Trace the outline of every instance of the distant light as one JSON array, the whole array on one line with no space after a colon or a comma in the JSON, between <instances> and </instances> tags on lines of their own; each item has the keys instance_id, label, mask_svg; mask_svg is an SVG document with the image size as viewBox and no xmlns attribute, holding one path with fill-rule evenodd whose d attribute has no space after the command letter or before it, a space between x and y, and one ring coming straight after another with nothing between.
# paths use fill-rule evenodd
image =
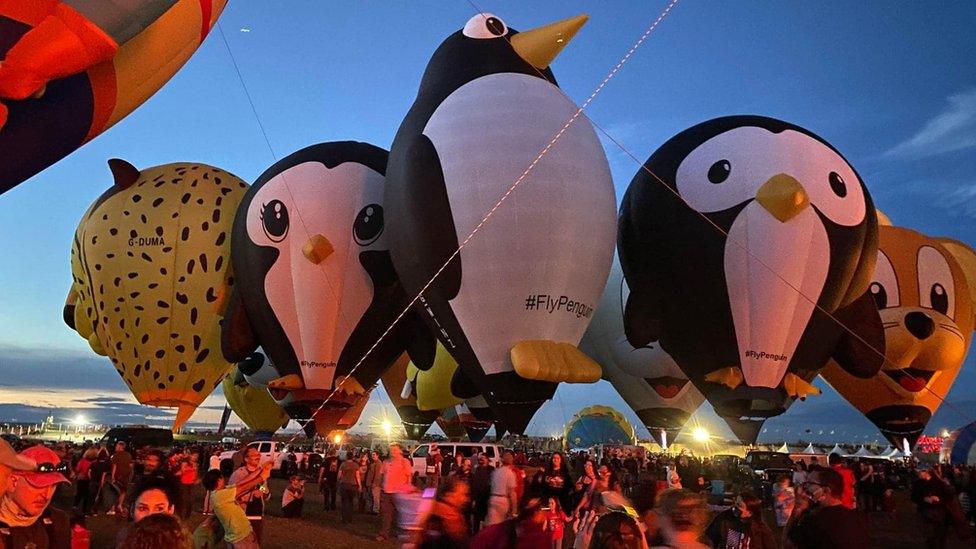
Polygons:
<instances>
[{"instance_id":1,"label":"distant light","mask_svg":"<svg viewBox=\"0 0 976 549\"><path fill-rule=\"evenodd\" d=\"M941 435L939 435L943 438L948 438L950 435L948 429L944 428L943 430L942 428Z\"/></svg>"},{"instance_id":2,"label":"distant light","mask_svg":"<svg viewBox=\"0 0 976 549\"><path fill-rule=\"evenodd\" d=\"M247 33L251 32L251 29L248 27L241 27L240 30L241 33Z\"/></svg>"},{"instance_id":3,"label":"distant light","mask_svg":"<svg viewBox=\"0 0 976 549\"><path fill-rule=\"evenodd\" d=\"M333 442L338 445L342 442L342 434L335 434L333 438Z\"/></svg>"},{"instance_id":4,"label":"distant light","mask_svg":"<svg viewBox=\"0 0 976 549\"><path fill-rule=\"evenodd\" d=\"M386 437L390 437L392 433L393 427L391 421L384 419L381 423L381 427Z\"/></svg>"},{"instance_id":5,"label":"distant light","mask_svg":"<svg viewBox=\"0 0 976 549\"><path fill-rule=\"evenodd\" d=\"M693 439L698 442L706 442L710 439L710 435L706 429L702 427L697 427L693 429L692 435Z\"/></svg>"},{"instance_id":6,"label":"distant light","mask_svg":"<svg viewBox=\"0 0 976 549\"><path fill-rule=\"evenodd\" d=\"M79 425L84 425L87 423L87 419L84 415L78 414L78 416L77 414L73 420L72 420L74 424Z\"/></svg>"}]
</instances>

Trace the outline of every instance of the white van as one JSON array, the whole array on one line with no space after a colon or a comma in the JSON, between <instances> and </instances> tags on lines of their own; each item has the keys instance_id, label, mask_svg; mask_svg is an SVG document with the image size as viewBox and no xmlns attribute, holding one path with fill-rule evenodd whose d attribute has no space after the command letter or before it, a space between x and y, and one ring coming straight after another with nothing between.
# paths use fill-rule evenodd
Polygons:
<instances>
[{"instance_id":1,"label":"white van","mask_svg":"<svg viewBox=\"0 0 976 549\"><path fill-rule=\"evenodd\" d=\"M439 449L442 456L453 456L459 453L464 456L472 458L472 464L476 466L477 462L476 456L482 452L486 453L489 459L489 463L495 467L499 466L501 462L501 455L504 449L501 445L496 444L453 442L432 443ZM426 477L426 460L430 452L431 443L419 444L410 455L414 471L421 477Z\"/></svg>"}]
</instances>

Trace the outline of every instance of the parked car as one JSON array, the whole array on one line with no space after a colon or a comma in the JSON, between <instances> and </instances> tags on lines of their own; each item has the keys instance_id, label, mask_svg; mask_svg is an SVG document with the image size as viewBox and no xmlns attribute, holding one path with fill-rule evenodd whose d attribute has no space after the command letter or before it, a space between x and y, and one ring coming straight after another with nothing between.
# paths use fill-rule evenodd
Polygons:
<instances>
[{"instance_id":1,"label":"parked car","mask_svg":"<svg viewBox=\"0 0 976 549\"><path fill-rule=\"evenodd\" d=\"M173 447L173 432L169 429L144 426L112 427L102 438L100 442L111 448L119 442L124 442L131 452L148 446L165 451Z\"/></svg>"},{"instance_id":2,"label":"parked car","mask_svg":"<svg viewBox=\"0 0 976 549\"><path fill-rule=\"evenodd\" d=\"M262 462L270 460L273 464L272 473L286 476L292 472L288 468L294 463L288 460L289 454L294 454L297 462L306 458L307 453L290 451L286 448L284 443L276 441L254 441L246 445L249 448L257 448L261 454ZM233 449L220 453L216 460L212 459L209 465L211 469L217 468L224 469L230 466L226 463L231 462L236 450Z\"/></svg>"},{"instance_id":3,"label":"parked car","mask_svg":"<svg viewBox=\"0 0 976 549\"><path fill-rule=\"evenodd\" d=\"M749 451L743 462L743 466L754 475L752 485L756 492L768 503L772 501L772 487L781 475L788 475L791 479L796 466L788 453L768 451Z\"/></svg>"},{"instance_id":4,"label":"parked car","mask_svg":"<svg viewBox=\"0 0 976 549\"><path fill-rule=\"evenodd\" d=\"M421 477L426 477L426 462L430 452L431 444L434 444L439 449L442 456L454 456L457 452L466 457L472 457L483 452L487 454L491 465L499 467L503 447L497 444L452 442L440 442L436 443L423 443L416 447L410 455L414 472Z\"/></svg>"}]
</instances>

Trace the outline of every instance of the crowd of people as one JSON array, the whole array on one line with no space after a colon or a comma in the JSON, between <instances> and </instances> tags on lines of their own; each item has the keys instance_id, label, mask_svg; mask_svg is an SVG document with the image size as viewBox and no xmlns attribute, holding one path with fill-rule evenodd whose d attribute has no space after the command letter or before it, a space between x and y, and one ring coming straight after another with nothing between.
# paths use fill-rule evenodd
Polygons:
<instances>
[{"instance_id":1,"label":"crowd of people","mask_svg":"<svg viewBox=\"0 0 976 549\"><path fill-rule=\"evenodd\" d=\"M429 548L642 548L646 547L748 549L868 546L867 513L893 511L893 492L906 489L917 508L927 547L945 547L951 533L968 537L976 500L976 469L959 466L916 467L916 463L845 459L833 453L827 462L799 462L794 472L773 478L734 479L723 462L686 455L608 453L598 457L583 453L503 451L497 460L485 453L442 455L432 443L423 469L418 472L401 447L393 443L384 454L363 448L287 457L278 466L288 479L280 493L273 494L268 481L273 467L255 447L242 446L228 460L210 460L224 448L189 445L166 452L151 448L129 449L121 442L110 448L96 443L10 446L0 442L0 463L12 472L0 481L0 549L88 547L87 517L98 514L114 515L121 522L115 546L124 549L177 548L258 548L264 539L264 519L270 507L289 520L303 517L307 481L317 484L325 510L338 510L340 523L351 523L355 515L377 515L377 541L397 540L406 546ZM59 490L73 508L61 510L50 504ZM203 521L190 524L193 512L202 512ZM197 493L201 486L205 493L201 508Z\"/></svg>"}]
</instances>

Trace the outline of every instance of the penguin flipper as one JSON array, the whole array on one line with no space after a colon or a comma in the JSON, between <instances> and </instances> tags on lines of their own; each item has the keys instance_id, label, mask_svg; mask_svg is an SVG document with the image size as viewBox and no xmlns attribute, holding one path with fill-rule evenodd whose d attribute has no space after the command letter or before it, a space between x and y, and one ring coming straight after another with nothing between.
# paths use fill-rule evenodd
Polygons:
<instances>
[{"instance_id":1,"label":"penguin flipper","mask_svg":"<svg viewBox=\"0 0 976 549\"><path fill-rule=\"evenodd\" d=\"M516 372L522 378L540 381L578 383L594 383L602 377L602 369L598 364L572 344L547 340L530 340L517 342L510 351L510 356Z\"/></svg>"},{"instance_id":2,"label":"penguin flipper","mask_svg":"<svg viewBox=\"0 0 976 549\"><path fill-rule=\"evenodd\" d=\"M724 385L733 390L744 382L744 375L740 367L733 366L713 371L705 375L704 380L708 382L716 383Z\"/></svg>"},{"instance_id":3,"label":"penguin flipper","mask_svg":"<svg viewBox=\"0 0 976 549\"><path fill-rule=\"evenodd\" d=\"M845 328L833 352L832 357L840 367L853 376L866 379L876 375L884 365L885 339L881 319L873 298L868 291L849 305L834 313L834 317Z\"/></svg>"},{"instance_id":4,"label":"penguin flipper","mask_svg":"<svg viewBox=\"0 0 976 549\"><path fill-rule=\"evenodd\" d=\"M628 341L634 348L640 348L660 339L662 328L662 317L656 291L646 287L640 287L631 290L624 311L624 331Z\"/></svg>"},{"instance_id":5,"label":"penguin flipper","mask_svg":"<svg viewBox=\"0 0 976 549\"><path fill-rule=\"evenodd\" d=\"M436 339L427 326L418 312L414 309L403 320L404 330L407 334L408 340L406 351L415 367L421 371L428 371L433 367L436 354Z\"/></svg>"},{"instance_id":6,"label":"penguin flipper","mask_svg":"<svg viewBox=\"0 0 976 549\"><path fill-rule=\"evenodd\" d=\"M403 164L404 180L410 184L403 197L408 203L407 207L412 219L422 221L413 225L413 229L407 237L412 239L407 248L411 256L408 262L419 269L413 273L401 273L401 279L413 278L406 286L408 293L420 290L451 257L459 246L458 240L442 168L436 148L426 135L419 134L406 145ZM461 282L461 264L459 255L454 257L425 293L445 301L457 297Z\"/></svg>"},{"instance_id":7,"label":"penguin flipper","mask_svg":"<svg viewBox=\"0 0 976 549\"><path fill-rule=\"evenodd\" d=\"M233 290L227 304L223 319L220 320L221 332L221 352L226 360L233 363L243 362L257 349L258 343L246 313L239 291Z\"/></svg>"},{"instance_id":8,"label":"penguin flipper","mask_svg":"<svg viewBox=\"0 0 976 549\"><path fill-rule=\"evenodd\" d=\"M791 398L798 398L804 401L808 395L821 395L821 390L797 375L793 373L787 373L782 381L782 385L787 394Z\"/></svg>"}]
</instances>

